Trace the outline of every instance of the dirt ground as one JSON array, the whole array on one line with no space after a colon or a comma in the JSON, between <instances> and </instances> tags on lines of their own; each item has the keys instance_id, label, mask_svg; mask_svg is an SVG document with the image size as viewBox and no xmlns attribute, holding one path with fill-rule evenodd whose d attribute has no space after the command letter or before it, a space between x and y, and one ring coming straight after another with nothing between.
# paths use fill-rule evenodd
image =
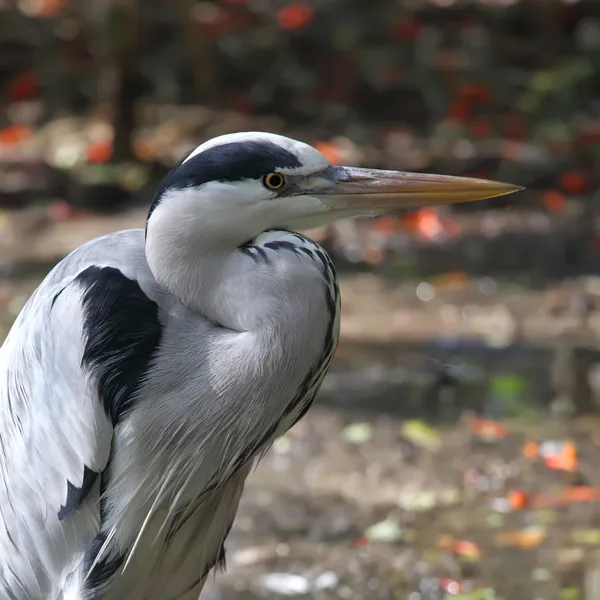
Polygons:
<instances>
[{"instance_id":1,"label":"dirt ground","mask_svg":"<svg viewBox=\"0 0 600 600\"><path fill-rule=\"evenodd\" d=\"M228 542L227 572L216 576L203 594L204 600L307 599L498 600L592 600L600 598L600 430L597 419L567 418L576 407L580 378L574 377L579 349L587 351L582 371L587 403L594 403L599 380L596 351L599 324L594 313L570 310L583 284L571 284L551 290L525 290L502 284L491 294L476 281L432 285L433 297L419 298L418 283L389 283L371 274L343 275L341 283L344 307L341 346L316 407L272 448L249 478L238 516ZM102 233L143 223L142 213L50 225L33 212L4 222L0 246L0 326L5 333L33 289L56 260L84 241Z\"/></svg>"},{"instance_id":2,"label":"dirt ground","mask_svg":"<svg viewBox=\"0 0 600 600\"><path fill-rule=\"evenodd\" d=\"M468 417L448 427L429 429L390 417L333 411L319 406L274 446L249 480L238 517L228 545L228 573L217 575L214 584L205 591L205 599L285 598L331 598L431 600L454 597L474 599L546 600L590 599L600 597L600 515L597 502L575 502L564 494L574 480L573 474L557 472L522 454L522 442L575 435L590 489L598 484L597 422L564 424L548 422L536 425L506 424L506 437L485 442L474 433ZM531 505L521 507L515 500L521 493L531 499Z\"/></svg>"}]
</instances>

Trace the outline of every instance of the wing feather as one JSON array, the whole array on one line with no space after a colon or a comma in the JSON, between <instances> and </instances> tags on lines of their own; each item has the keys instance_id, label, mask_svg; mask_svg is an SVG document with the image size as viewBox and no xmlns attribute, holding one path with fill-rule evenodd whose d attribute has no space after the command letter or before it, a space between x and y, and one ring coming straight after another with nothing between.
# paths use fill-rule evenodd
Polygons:
<instances>
[{"instance_id":1,"label":"wing feather","mask_svg":"<svg viewBox=\"0 0 600 600\"><path fill-rule=\"evenodd\" d=\"M157 305L144 294L135 278L135 264L145 264L138 251L143 245L143 231L122 233L96 240L78 250L59 264L35 292L19 316L0 351L0 597L18 600L58 599L78 568L93 561L92 554L101 533L101 475L109 464L114 427L129 401L160 338ZM106 265L123 263L122 255L129 245L133 251L126 269Z\"/></svg>"},{"instance_id":2,"label":"wing feather","mask_svg":"<svg viewBox=\"0 0 600 600\"><path fill-rule=\"evenodd\" d=\"M93 380L81 369L85 345L82 288L71 277L59 294L36 294L27 305L0 351L0 460L1 468L0 505L0 597L55 598L66 577L82 558L85 550L98 530L99 516L97 475L106 467L110 453L113 426L100 401ZM19 589L28 590L26 595L20 594Z\"/></svg>"}]
</instances>

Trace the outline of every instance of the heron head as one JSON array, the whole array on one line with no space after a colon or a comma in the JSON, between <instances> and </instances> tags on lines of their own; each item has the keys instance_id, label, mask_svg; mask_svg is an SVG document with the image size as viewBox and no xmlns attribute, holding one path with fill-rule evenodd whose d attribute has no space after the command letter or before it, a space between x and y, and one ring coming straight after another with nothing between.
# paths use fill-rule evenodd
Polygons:
<instances>
[{"instance_id":1,"label":"heron head","mask_svg":"<svg viewBox=\"0 0 600 600\"><path fill-rule=\"evenodd\" d=\"M248 132L224 135L203 143L180 162L165 179L158 192L149 214L147 230L149 235L154 228L179 229L182 236L213 232L223 239L245 241L271 228L306 229L340 219L381 214L385 212L412 207L474 201L508 194L523 188L515 185L480 179L330 165L325 156L310 145L278 135L258 132Z\"/></svg>"}]
</instances>

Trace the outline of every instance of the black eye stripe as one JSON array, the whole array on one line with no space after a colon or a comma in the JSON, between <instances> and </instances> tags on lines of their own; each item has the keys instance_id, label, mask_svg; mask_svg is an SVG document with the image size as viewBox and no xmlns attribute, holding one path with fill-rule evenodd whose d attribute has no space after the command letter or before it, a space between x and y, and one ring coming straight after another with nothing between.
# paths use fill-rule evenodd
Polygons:
<instances>
[{"instance_id":1,"label":"black eye stripe","mask_svg":"<svg viewBox=\"0 0 600 600\"><path fill-rule=\"evenodd\" d=\"M279 169L294 168L300 168L302 164L296 155L271 142L265 141L250 141L223 144L210 148L187 160L183 159L166 177L157 191L154 201L149 212L149 217L158 205L163 194L169 189L184 189L188 187L196 187L211 181L232 182L248 179L260 180L265 176Z\"/></svg>"}]
</instances>

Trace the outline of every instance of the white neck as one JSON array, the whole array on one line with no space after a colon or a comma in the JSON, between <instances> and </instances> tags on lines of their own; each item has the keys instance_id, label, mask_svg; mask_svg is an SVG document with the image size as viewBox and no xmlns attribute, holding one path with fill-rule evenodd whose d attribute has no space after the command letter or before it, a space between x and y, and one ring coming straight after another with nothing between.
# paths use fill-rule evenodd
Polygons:
<instances>
[{"instance_id":1,"label":"white neck","mask_svg":"<svg viewBox=\"0 0 600 600\"><path fill-rule=\"evenodd\" d=\"M199 210L191 189L189 193L178 191L177 211L170 210L166 202L158 204L148 221L146 243L146 257L155 279L169 292L190 308L222 326L238 331L250 331L260 327L269 315L257 297L269 297L276 285L270 273L241 250L240 246L248 241L247 223L243 223L244 231L237 232L229 227L225 230L216 226L216 223L229 223L221 215Z\"/></svg>"}]
</instances>

